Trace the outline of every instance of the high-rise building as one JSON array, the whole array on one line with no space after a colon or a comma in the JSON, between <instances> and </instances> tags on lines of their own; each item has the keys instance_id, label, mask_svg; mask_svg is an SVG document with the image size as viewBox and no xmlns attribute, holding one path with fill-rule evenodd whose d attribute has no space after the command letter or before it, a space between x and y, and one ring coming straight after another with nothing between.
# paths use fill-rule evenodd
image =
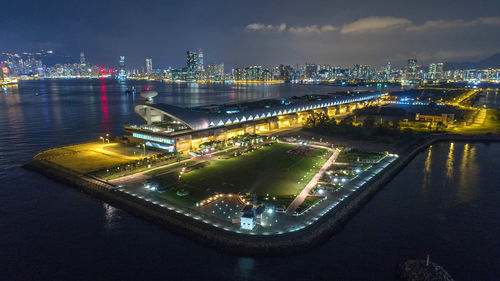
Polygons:
<instances>
[{"instance_id":1,"label":"high-rise building","mask_svg":"<svg viewBox=\"0 0 500 281\"><path fill-rule=\"evenodd\" d=\"M417 59L408 59L406 73L407 71L407 79L410 80L411 80L416 78L417 70Z\"/></svg>"},{"instance_id":2,"label":"high-rise building","mask_svg":"<svg viewBox=\"0 0 500 281\"><path fill-rule=\"evenodd\" d=\"M385 79L388 80L390 79L391 71L391 63L388 61L385 68Z\"/></svg>"},{"instance_id":3,"label":"high-rise building","mask_svg":"<svg viewBox=\"0 0 500 281\"><path fill-rule=\"evenodd\" d=\"M310 64L306 63L305 66L305 74L307 78L310 78L315 76L317 71L317 65L313 64Z\"/></svg>"},{"instance_id":4,"label":"high-rise building","mask_svg":"<svg viewBox=\"0 0 500 281\"><path fill-rule=\"evenodd\" d=\"M242 68L238 68L234 69L233 79L235 80L246 81L267 81L272 80L272 76L271 72L267 69L265 69L260 66L249 66L251 67Z\"/></svg>"},{"instance_id":5,"label":"high-rise building","mask_svg":"<svg viewBox=\"0 0 500 281\"><path fill-rule=\"evenodd\" d=\"M196 52L187 51L187 70L186 74L187 78L188 79L192 80L197 78L197 71L198 63L197 65L198 57Z\"/></svg>"},{"instance_id":6,"label":"high-rise building","mask_svg":"<svg viewBox=\"0 0 500 281\"><path fill-rule=\"evenodd\" d=\"M152 62L152 58L146 58L146 74L151 74L153 71Z\"/></svg>"},{"instance_id":7,"label":"high-rise building","mask_svg":"<svg viewBox=\"0 0 500 281\"><path fill-rule=\"evenodd\" d=\"M85 60L85 56L83 52L81 52L80 55L80 63L81 65L85 65L86 61Z\"/></svg>"},{"instance_id":8,"label":"high-rise building","mask_svg":"<svg viewBox=\"0 0 500 281\"><path fill-rule=\"evenodd\" d=\"M444 64L441 62L436 64L436 79L443 79L444 75Z\"/></svg>"},{"instance_id":9,"label":"high-rise building","mask_svg":"<svg viewBox=\"0 0 500 281\"><path fill-rule=\"evenodd\" d=\"M437 68L435 63L431 63L429 66L428 75L428 79L432 79L430 80L436 79L436 70Z\"/></svg>"},{"instance_id":10,"label":"high-rise building","mask_svg":"<svg viewBox=\"0 0 500 281\"><path fill-rule=\"evenodd\" d=\"M187 65L188 71L193 71L197 70L197 56L196 52L187 51Z\"/></svg>"},{"instance_id":11,"label":"high-rise building","mask_svg":"<svg viewBox=\"0 0 500 281\"><path fill-rule=\"evenodd\" d=\"M198 72L203 72L204 70L204 57L202 49L200 49L198 50L197 61L197 68Z\"/></svg>"},{"instance_id":12,"label":"high-rise building","mask_svg":"<svg viewBox=\"0 0 500 281\"><path fill-rule=\"evenodd\" d=\"M119 67L118 76L118 80L122 81L125 80L126 80L125 60L125 56L120 56Z\"/></svg>"},{"instance_id":13,"label":"high-rise building","mask_svg":"<svg viewBox=\"0 0 500 281\"><path fill-rule=\"evenodd\" d=\"M224 63L219 63L221 64L216 65L216 76L219 76L219 78L223 76L224 76Z\"/></svg>"}]
</instances>

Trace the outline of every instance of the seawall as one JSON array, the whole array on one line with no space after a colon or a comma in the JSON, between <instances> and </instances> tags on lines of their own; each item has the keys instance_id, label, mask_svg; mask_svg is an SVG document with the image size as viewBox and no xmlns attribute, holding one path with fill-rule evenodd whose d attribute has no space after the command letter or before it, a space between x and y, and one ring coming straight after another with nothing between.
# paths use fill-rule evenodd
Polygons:
<instances>
[{"instance_id":1,"label":"seawall","mask_svg":"<svg viewBox=\"0 0 500 281\"><path fill-rule=\"evenodd\" d=\"M451 141L483 141L487 142L500 141L500 135L478 135L474 136L452 135L439 135L417 140L413 144L382 172L372 178L361 188L356 191L334 208L308 227L292 232L273 235L254 235L237 233L221 229L159 206L155 204L114 189L112 185L94 178L76 174L61 167L57 167L47 162L35 160L25 165L24 167L38 172L56 180L75 187L116 207L159 224L174 232L224 252L241 255L282 255L298 253L320 244L327 239L335 232L384 186L405 167L419 153L436 142Z\"/></svg>"}]
</instances>

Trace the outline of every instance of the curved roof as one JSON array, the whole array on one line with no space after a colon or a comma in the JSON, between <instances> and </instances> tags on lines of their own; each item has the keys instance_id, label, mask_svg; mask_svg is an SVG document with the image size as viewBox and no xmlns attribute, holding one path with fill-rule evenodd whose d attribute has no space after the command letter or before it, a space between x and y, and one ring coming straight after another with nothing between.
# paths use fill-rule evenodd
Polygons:
<instances>
[{"instance_id":1,"label":"curved roof","mask_svg":"<svg viewBox=\"0 0 500 281\"><path fill-rule=\"evenodd\" d=\"M184 124L194 130L199 130L203 129L208 128L209 122L205 113L192 111L188 109L175 106L167 104L146 104L142 105L137 105L135 108L136 113L146 120L146 117L142 115L138 110L149 107L166 115Z\"/></svg>"},{"instance_id":2,"label":"curved roof","mask_svg":"<svg viewBox=\"0 0 500 281\"><path fill-rule=\"evenodd\" d=\"M135 111L143 118L146 119L146 117L139 113L140 109L147 107L151 108L179 121L194 130L200 130L232 124L242 123L248 121L304 111L328 107L338 105L368 100L381 97L381 93L368 93L364 94L360 94L354 97L334 97L327 99L312 101L302 101L296 102L286 105L281 105L270 108L255 109L232 114L222 113L208 113L193 111L189 109L179 107L167 104L161 104L139 105L135 107Z\"/></svg>"}]
</instances>

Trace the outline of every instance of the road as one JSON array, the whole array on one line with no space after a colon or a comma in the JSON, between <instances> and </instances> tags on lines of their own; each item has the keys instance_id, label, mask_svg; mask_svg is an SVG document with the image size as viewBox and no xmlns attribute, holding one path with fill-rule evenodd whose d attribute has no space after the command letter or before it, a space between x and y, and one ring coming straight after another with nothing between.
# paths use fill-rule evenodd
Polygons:
<instances>
[{"instance_id":1,"label":"road","mask_svg":"<svg viewBox=\"0 0 500 281\"><path fill-rule=\"evenodd\" d=\"M202 162L213 160L219 158L211 154L205 154L207 155L198 156L191 158L178 162L171 163L167 165L160 166L137 173L110 180L108 182L115 185L123 185L133 183L144 182L151 177L147 176L146 173L180 163L186 163L184 162L195 161L190 165L195 165ZM169 171L170 172L176 169ZM180 167L177 169L181 169Z\"/></svg>"},{"instance_id":2,"label":"road","mask_svg":"<svg viewBox=\"0 0 500 281\"><path fill-rule=\"evenodd\" d=\"M335 150L333 154L324 164L316 174L311 180L304 188L300 194L296 197L288 207L286 211L287 216L288 215L292 215L295 211L302 203L308 195L310 191L314 188L323 175L327 170L334 162L338 156L339 155L339 151ZM325 147L320 147L323 148Z\"/></svg>"}]
</instances>

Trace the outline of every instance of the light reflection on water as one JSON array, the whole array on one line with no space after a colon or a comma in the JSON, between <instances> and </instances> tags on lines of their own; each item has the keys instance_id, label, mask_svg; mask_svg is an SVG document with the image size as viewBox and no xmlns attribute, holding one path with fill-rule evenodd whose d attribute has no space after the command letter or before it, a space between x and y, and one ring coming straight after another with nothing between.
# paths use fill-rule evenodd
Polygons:
<instances>
[{"instance_id":1,"label":"light reflection on water","mask_svg":"<svg viewBox=\"0 0 500 281\"><path fill-rule=\"evenodd\" d=\"M454 144L455 143L451 142L446 163L446 181L450 181L452 179L454 170L453 164L454 166Z\"/></svg>"},{"instance_id":2,"label":"light reflection on water","mask_svg":"<svg viewBox=\"0 0 500 281\"><path fill-rule=\"evenodd\" d=\"M105 229L109 231L114 229L115 228L119 225L119 220L120 218L117 213L117 209L114 207L106 203L103 203L104 212L105 224Z\"/></svg>"},{"instance_id":3,"label":"light reflection on water","mask_svg":"<svg viewBox=\"0 0 500 281\"><path fill-rule=\"evenodd\" d=\"M270 280L345 280L347 275L350 280L393 280L395 267L401 260L424 257L429 249L434 260L445 267L452 275L463 280L496 280L500 274L498 260L500 250L498 221L500 221L498 178L500 163L500 144L464 143L438 143L417 157L377 194L333 236L322 245L295 256L245 258L223 254L114 208L54 181L22 168L36 153L51 147L96 139L104 132L101 126L104 116L101 94L101 81L47 81L23 81L18 88L9 87L7 94L0 94L0 235L0 258L2 262L2 278L8 280L68 280L72 279L93 280L105 275L113 280L173 279L196 280L202 276L210 280L242 280L247 279ZM231 102L233 88L235 101L270 97L333 92L333 88L321 86L310 87L234 85L198 86L198 97L185 85L167 85L142 81L134 84L137 89L147 86L159 91L157 102L169 102L182 106ZM143 100L139 95L124 96L121 86L112 81L104 81L109 124L112 135L122 135L124 124L140 122L132 109ZM56 121L58 109L63 117ZM39 91L40 96L34 96L33 91ZM446 176L452 168L451 179Z\"/></svg>"},{"instance_id":4,"label":"light reflection on water","mask_svg":"<svg viewBox=\"0 0 500 281\"><path fill-rule=\"evenodd\" d=\"M428 184L430 183L432 172L431 174L432 154L432 146L433 145L429 146L427 154L424 165L423 177L422 192L424 197L427 198L428 194Z\"/></svg>"},{"instance_id":5,"label":"light reflection on water","mask_svg":"<svg viewBox=\"0 0 500 281\"><path fill-rule=\"evenodd\" d=\"M458 170L459 175L458 192L457 194L459 202L471 202L478 194L479 190L477 186L478 184L478 167L477 160L475 156L476 151L476 147L471 147L468 143L464 145L464 149L460 166Z\"/></svg>"},{"instance_id":6,"label":"light reflection on water","mask_svg":"<svg viewBox=\"0 0 500 281\"><path fill-rule=\"evenodd\" d=\"M476 154L476 146L466 143L448 143L450 144L441 143L441 144L430 146L425 153L425 160L423 163L421 192L423 197L427 200L431 198L435 199L437 194L434 194L429 190L431 186L436 185L435 179L441 178L441 189L437 192L442 195L443 193L450 192L454 196L449 196L445 203L450 206L461 204L473 201L479 194L478 183L479 185L479 166ZM434 150L439 154L446 153L446 157L434 157ZM445 151L438 151L446 147ZM439 166L445 168L440 170Z\"/></svg>"}]
</instances>

